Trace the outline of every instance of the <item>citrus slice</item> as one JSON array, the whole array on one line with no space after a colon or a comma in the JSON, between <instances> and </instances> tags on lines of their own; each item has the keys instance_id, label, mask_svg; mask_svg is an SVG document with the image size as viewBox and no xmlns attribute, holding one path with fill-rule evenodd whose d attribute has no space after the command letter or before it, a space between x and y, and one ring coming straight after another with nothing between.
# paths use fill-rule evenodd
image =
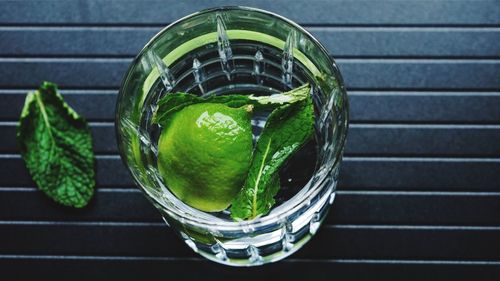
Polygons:
<instances>
[{"instance_id":1,"label":"citrus slice","mask_svg":"<svg viewBox=\"0 0 500 281\"><path fill-rule=\"evenodd\" d=\"M231 108L223 104L209 103L201 103L188 106L175 113L168 126L162 132L159 140L158 169L170 191L185 203L200 210L210 212L220 211L226 209L242 187L248 172L251 161L252 153L251 106L245 106L238 108Z\"/></svg>"}]
</instances>

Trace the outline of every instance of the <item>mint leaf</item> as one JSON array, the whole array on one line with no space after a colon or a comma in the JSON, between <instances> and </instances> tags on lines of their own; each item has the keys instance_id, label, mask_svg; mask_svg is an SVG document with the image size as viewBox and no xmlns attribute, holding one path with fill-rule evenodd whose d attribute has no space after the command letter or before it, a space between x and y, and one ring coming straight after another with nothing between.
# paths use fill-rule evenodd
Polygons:
<instances>
[{"instance_id":1,"label":"mint leaf","mask_svg":"<svg viewBox=\"0 0 500 281\"><path fill-rule=\"evenodd\" d=\"M279 189L278 173L281 167L291 155L303 146L311 137L313 133L314 115L311 97L307 94L307 98L294 103L284 105L277 108L271 113L261 134L257 142L249 172L243 188L234 200L231 207L231 217L236 220L252 219L260 215L266 214L275 203L274 197ZM296 91L308 93L310 89L308 85L304 87L297 88Z\"/></svg>"},{"instance_id":2,"label":"mint leaf","mask_svg":"<svg viewBox=\"0 0 500 281\"><path fill-rule=\"evenodd\" d=\"M171 93L173 94L168 94L160 100L157 104L158 108L153 115L153 123L157 123L166 126L166 124L170 122L170 120L174 113L179 111L183 108L187 106L192 104L199 103L201 98L195 95L184 93Z\"/></svg>"},{"instance_id":3,"label":"mint leaf","mask_svg":"<svg viewBox=\"0 0 500 281\"><path fill-rule=\"evenodd\" d=\"M37 185L43 192L55 201L64 205L79 208L84 207L93 195L95 183L94 176L94 164L91 135L87 122L65 103L62 97L58 92L55 83L43 82L38 91L28 93L20 118L19 125L17 129L17 138L23 158L30 174Z\"/></svg>"},{"instance_id":4,"label":"mint leaf","mask_svg":"<svg viewBox=\"0 0 500 281\"><path fill-rule=\"evenodd\" d=\"M198 103L221 103L233 108L236 108L251 104L256 110L263 109L273 109L280 105L297 102L297 101L304 100L309 94L310 88L308 84L307 84L291 91L279 94L274 94L269 96L237 95L237 94L217 96L216 95L205 98L186 93L174 93L168 94L160 100L157 104L158 107L153 116L153 122L167 127L174 113L179 111L187 106Z\"/></svg>"},{"instance_id":5,"label":"mint leaf","mask_svg":"<svg viewBox=\"0 0 500 281\"><path fill-rule=\"evenodd\" d=\"M234 95L216 96L212 96L207 98L203 98L192 94L184 93L172 93L167 95L161 99L158 103L158 107L156 111L153 116L153 123L157 123L163 126L167 126L171 119L174 113L179 111L185 107L193 104L202 103L220 103L225 104L230 107L237 108L245 105L250 103L248 97L243 95Z\"/></svg>"}]
</instances>

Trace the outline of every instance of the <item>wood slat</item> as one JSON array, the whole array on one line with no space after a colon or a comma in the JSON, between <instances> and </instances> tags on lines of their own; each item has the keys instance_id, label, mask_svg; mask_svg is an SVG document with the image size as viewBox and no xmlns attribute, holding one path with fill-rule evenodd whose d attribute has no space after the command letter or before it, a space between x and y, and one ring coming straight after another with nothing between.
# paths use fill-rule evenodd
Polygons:
<instances>
[{"instance_id":1,"label":"wood slat","mask_svg":"<svg viewBox=\"0 0 500 281\"><path fill-rule=\"evenodd\" d=\"M500 160L496 159L438 158L381 158L345 157L342 166L339 185L341 189L358 190L437 190L441 191L450 190L472 190L476 191L499 190L500 174ZM127 187L134 186L131 177L118 156L96 156L96 179L99 186L114 187ZM0 186L34 186L21 158L17 155L0 155L0 182Z\"/></svg>"},{"instance_id":2,"label":"wood slat","mask_svg":"<svg viewBox=\"0 0 500 281\"><path fill-rule=\"evenodd\" d=\"M67 27L0 27L0 55L7 56L11 55L24 56L76 56L80 55L87 56L135 56L149 40L153 36L163 28L159 27L138 27L134 28L120 27L81 27L83 28ZM51 38L51 41L43 40L46 38Z\"/></svg>"},{"instance_id":3,"label":"wood slat","mask_svg":"<svg viewBox=\"0 0 500 281\"><path fill-rule=\"evenodd\" d=\"M389 60L338 59L340 69L347 87L353 90L360 89L469 89L494 89L500 87L500 77L497 75L500 71L500 61L492 60L483 60L479 61L469 60L411 60L401 59Z\"/></svg>"},{"instance_id":4,"label":"wood slat","mask_svg":"<svg viewBox=\"0 0 500 281\"><path fill-rule=\"evenodd\" d=\"M61 221L114 221L125 222L129 221L142 222L161 222L161 217L159 213L140 191L136 186L132 189L112 192L98 188L95 191L94 197L85 208L79 209L65 207L54 202L46 196L40 191L32 189L16 190L11 189L7 190L0 187L0 201L6 204L0 207L1 211L0 220L38 220Z\"/></svg>"},{"instance_id":5,"label":"wood slat","mask_svg":"<svg viewBox=\"0 0 500 281\"><path fill-rule=\"evenodd\" d=\"M382 92L378 91L366 92L359 92L351 91L349 96L351 120L355 122L420 122L443 123L497 123L500 119L500 93L496 92L488 93L452 92Z\"/></svg>"},{"instance_id":6,"label":"wood slat","mask_svg":"<svg viewBox=\"0 0 500 281\"><path fill-rule=\"evenodd\" d=\"M376 28L364 27L362 28L308 28L312 33L329 51L334 58L341 57L463 57L497 57L500 53L500 47L494 43L500 41L500 28L476 28L472 29L462 28Z\"/></svg>"},{"instance_id":7,"label":"wood slat","mask_svg":"<svg viewBox=\"0 0 500 281\"><path fill-rule=\"evenodd\" d=\"M219 280L223 279L246 280L252 281L283 278L283 276L291 276L299 280L312 280L325 281L334 279L364 281L373 280L374 276L382 277L386 280L445 280L449 279L486 280L494 280L500 273L500 267L497 263L453 262L420 261L364 260L305 260L289 259L262 267L246 268L236 268L224 267L208 261L199 259L180 259L158 258L128 257L119 258L107 257L96 257L92 258L68 256L14 256L1 257L0 268L4 277L19 280L31 280L44 276L52 276L56 271L58 278L64 280L75 279L75 275L82 280L93 280L110 279L131 280L154 279L166 275L180 277L184 280Z\"/></svg>"},{"instance_id":8,"label":"wood slat","mask_svg":"<svg viewBox=\"0 0 500 281\"><path fill-rule=\"evenodd\" d=\"M134 186L131 176L120 160L119 156L115 155L113 156L98 156L95 162L96 170L96 181L100 186L127 187ZM4 157L0 157L0 167L4 167L0 171L0 186L35 186L31 179L23 161L19 156L16 155Z\"/></svg>"},{"instance_id":9,"label":"wood slat","mask_svg":"<svg viewBox=\"0 0 500 281\"><path fill-rule=\"evenodd\" d=\"M367 158L345 157L341 171L340 184L341 188L350 189L360 189L429 190L496 190L499 188L500 176L500 163L496 160L492 159L492 161L481 159L457 159L453 158L447 159L421 158Z\"/></svg>"},{"instance_id":10,"label":"wood slat","mask_svg":"<svg viewBox=\"0 0 500 281\"><path fill-rule=\"evenodd\" d=\"M28 88L36 88L43 81L51 81L56 83L62 87L84 88L88 87L97 88L118 88L131 60L129 59L37 59L28 58L24 59L0 59L0 87L13 88L17 87Z\"/></svg>"},{"instance_id":11,"label":"wood slat","mask_svg":"<svg viewBox=\"0 0 500 281\"><path fill-rule=\"evenodd\" d=\"M99 154L108 154L112 153L117 154L118 152L118 148L116 142L116 140L114 124L103 123L94 123L90 125L93 143L93 149L94 153ZM19 149L18 147L16 138L17 122L10 122L6 124L0 122L0 135L4 137L5 139L4 143L0 146L0 153L19 153Z\"/></svg>"},{"instance_id":12,"label":"wood slat","mask_svg":"<svg viewBox=\"0 0 500 281\"><path fill-rule=\"evenodd\" d=\"M434 193L420 192L368 192L364 193L340 191L337 195L329 215L324 223L331 224L405 224L458 225L499 225L492 214L500 212L500 197L496 194L463 193L457 192L438 192Z\"/></svg>"},{"instance_id":13,"label":"wood slat","mask_svg":"<svg viewBox=\"0 0 500 281\"><path fill-rule=\"evenodd\" d=\"M407 155L446 156L493 156L500 155L500 127L484 125L477 126L429 125L382 125L350 124L349 133L346 147L345 154L349 156L354 155L379 155L390 156Z\"/></svg>"},{"instance_id":14,"label":"wood slat","mask_svg":"<svg viewBox=\"0 0 500 281\"><path fill-rule=\"evenodd\" d=\"M387 122L391 123L408 122L453 123L499 123L500 117L500 92L483 93L479 92L387 92L373 91L369 92L349 91L350 109L351 122ZM83 91L62 89L62 93L66 101L79 113L90 121L114 121L114 112L117 90L93 90ZM27 90L0 90L0 120L18 121Z\"/></svg>"},{"instance_id":15,"label":"wood slat","mask_svg":"<svg viewBox=\"0 0 500 281\"><path fill-rule=\"evenodd\" d=\"M347 156L358 155L413 155L436 156L480 156L487 157L500 156L500 126L482 125L462 125L458 126L450 125L389 125L351 124L345 153ZM91 123L94 152L98 154L118 154L118 149L116 141L114 124L110 123ZM16 141L16 122L0 123L0 135L6 137L0 148L0 153L18 153L19 151Z\"/></svg>"},{"instance_id":16,"label":"wood slat","mask_svg":"<svg viewBox=\"0 0 500 281\"><path fill-rule=\"evenodd\" d=\"M362 89L468 89L488 90L495 89L500 89L500 60L418 60L396 59L337 59L346 84L351 90ZM74 58L59 59L47 58L5 58L0 60L0 87L7 88L17 88L36 87L44 80L56 82L62 87L71 88L118 88L131 59L104 59Z\"/></svg>"},{"instance_id":17,"label":"wood slat","mask_svg":"<svg viewBox=\"0 0 500 281\"><path fill-rule=\"evenodd\" d=\"M416 225L420 224L441 225L500 225L500 217L490 215L500 212L500 193L470 193L450 192L446 193L412 192L351 192L341 191L337 193L336 200L324 224L399 224ZM146 199L138 189L113 191L109 189L97 189L94 199L84 209L74 209L61 206L46 197L42 192L32 189L10 189L0 188L0 221L12 220L69 221L111 221L160 222L160 215Z\"/></svg>"},{"instance_id":18,"label":"wood slat","mask_svg":"<svg viewBox=\"0 0 500 281\"><path fill-rule=\"evenodd\" d=\"M426 259L430 257L437 260L455 259L476 260L500 260L500 230L493 228L420 228L411 227L361 226L339 225L332 227L323 227L311 241L299 252L293 256L297 258L314 259ZM194 257L194 253L163 224L143 224L133 225L127 224L99 225L82 223L68 224L39 223L31 224L6 223L0 225L0 230L4 238L0 240L0 250L1 254L56 255L111 255Z\"/></svg>"},{"instance_id":19,"label":"wood slat","mask_svg":"<svg viewBox=\"0 0 500 281\"><path fill-rule=\"evenodd\" d=\"M145 4L140 1L106 1L98 0L86 1L73 0L55 4L51 1L5 1L1 3L0 24L159 24L165 24L173 21L183 16L205 8L230 5L250 6L269 10L304 24L357 25L376 24L399 25L403 24L438 25L500 25L500 8L495 0L483 0L477 1L467 0L445 1L400 1L386 0L374 2L370 1L309 1L303 0L290 2L284 0L268 2L263 0L245 1L241 0L231 1L212 0L173 2L166 3L160 0L150 1Z\"/></svg>"},{"instance_id":20,"label":"wood slat","mask_svg":"<svg viewBox=\"0 0 500 281\"><path fill-rule=\"evenodd\" d=\"M62 90L61 92L66 102L76 110L81 115L90 121L114 121L116 99L118 90L114 90L110 91L102 90L83 91L73 90L68 91ZM0 90L0 120L17 121L21 113L26 95L29 90ZM38 87L33 87L34 89Z\"/></svg>"},{"instance_id":21,"label":"wood slat","mask_svg":"<svg viewBox=\"0 0 500 281\"><path fill-rule=\"evenodd\" d=\"M500 39L500 28L406 28L354 27L344 28L322 27L311 27L307 29L337 58L342 57L450 57L500 57L500 48L497 43ZM53 27L0 27L0 56L122 56L135 56L149 40L153 36L160 31L161 27Z\"/></svg>"}]
</instances>

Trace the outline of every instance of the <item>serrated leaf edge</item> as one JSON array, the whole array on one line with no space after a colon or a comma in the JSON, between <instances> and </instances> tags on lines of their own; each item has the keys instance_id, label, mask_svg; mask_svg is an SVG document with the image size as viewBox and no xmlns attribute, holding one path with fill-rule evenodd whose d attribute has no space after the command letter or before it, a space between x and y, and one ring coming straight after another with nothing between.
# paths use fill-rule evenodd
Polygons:
<instances>
[{"instance_id":1,"label":"serrated leaf edge","mask_svg":"<svg viewBox=\"0 0 500 281\"><path fill-rule=\"evenodd\" d=\"M44 81L38 90L28 92L23 106L17 128L16 137L18 143L21 144L23 142L19 139L23 136L23 121L31 116L30 107L33 102L37 102L37 104L44 113L42 113L43 117L52 139L52 143L50 156L52 156L52 152L55 145L55 141L52 134L50 122L45 111L45 107L39 95L42 95L41 90L51 92L50 94L54 94L68 114L74 121L77 121L84 126L84 129L90 133L90 129L86 120L67 104L64 100L62 96L58 91L58 87L54 84ZM68 205L64 204L51 196L47 196L58 203L67 206L71 206L77 208L81 208L87 205L89 201L86 202L82 205ZM21 155L24 159L26 153L24 146L20 145L21 149ZM94 183L91 189L91 193L94 194L95 182L94 178ZM95 177L95 170L93 173L93 177ZM93 196L91 195L89 199Z\"/></svg>"}]
</instances>

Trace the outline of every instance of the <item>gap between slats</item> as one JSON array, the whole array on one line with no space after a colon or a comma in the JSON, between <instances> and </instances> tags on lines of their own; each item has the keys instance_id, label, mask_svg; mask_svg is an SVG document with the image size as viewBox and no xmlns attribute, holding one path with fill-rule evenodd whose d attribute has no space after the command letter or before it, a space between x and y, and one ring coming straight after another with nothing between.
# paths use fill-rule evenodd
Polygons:
<instances>
[{"instance_id":1,"label":"gap between slats","mask_svg":"<svg viewBox=\"0 0 500 281\"><path fill-rule=\"evenodd\" d=\"M378 156L371 157L353 156L344 156L343 161L364 162L376 161L393 162L466 162L489 163L500 163L500 157L486 157L482 158L474 157L421 157L423 156L410 157L388 156L384 157ZM116 154L101 154L94 157L100 159L117 160L121 160L120 155ZM0 159L21 159L21 156L18 154L0 154Z\"/></svg>"},{"instance_id":2,"label":"gap between slats","mask_svg":"<svg viewBox=\"0 0 500 281\"><path fill-rule=\"evenodd\" d=\"M500 129L500 124L463 124L449 123L445 124L423 123L402 122L394 123L396 122L378 123L354 122L350 122L349 128L371 128L375 129L379 128L398 129L465 129L487 129L496 130ZM87 123L91 127L114 127L115 123L110 121L92 121ZM18 121L0 121L0 127L5 126L11 127L18 125Z\"/></svg>"},{"instance_id":3,"label":"gap between slats","mask_svg":"<svg viewBox=\"0 0 500 281\"><path fill-rule=\"evenodd\" d=\"M397 195L420 196L453 196L476 197L487 197L496 196L500 197L500 192L490 191L480 191L476 192L460 191L402 191L380 190L373 191L357 190L337 190L335 194L342 195ZM132 186L129 188L115 188L97 187L97 193L138 193L142 194L142 191L136 186ZM34 187L4 187L0 186L0 192L39 192L38 188Z\"/></svg>"},{"instance_id":4,"label":"gap between slats","mask_svg":"<svg viewBox=\"0 0 500 281\"><path fill-rule=\"evenodd\" d=\"M305 24L301 26L311 31L367 31L373 32L378 31L394 31L415 32L419 31L428 32L449 32L458 31L464 32L492 31L490 32L500 31L500 26L462 26L458 25L446 26L435 25L431 26L409 25L400 25L396 26L392 25L315 25ZM0 32L4 30L8 31L12 30L17 31L83 31L91 30L98 31L115 31L138 30L152 31L156 30L160 30L168 25L98 25L34 25L24 25L14 24L6 25L0 24Z\"/></svg>"},{"instance_id":5,"label":"gap between slats","mask_svg":"<svg viewBox=\"0 0 500 281\"><path fill-rule=\"evenodd\" d=\"M465 89L454 89L453 91L440 89L434 90L416 90L412 89L406 90L385 90L385 91L378 89L369 89L365 90L347 90L348 95L357 96L473 96L485 96L500 97L500 91L492 91L477 89L472 91ZM117 95L119 90L118 88L104 90L99 88L92 88L88 87L83 89L69 88L63 88L59 89L63 94L82 95L102 94ZM10 88L0 88L0 95L24 95L28 92L33 90L36 88L18 88L14 89Z\"/></svg>"},{"instance_id":6,"label":"gap between slats","mask_svg":"<svg viewBox=\"0 0 500 281\"><path fill-rule=\"evenodd\" d=\"M500 231L500 226L471 226L449 225L394 225L358 224L334 224L332 225L322 225L322 228L329 229L347 229L389 230L393 229L398 230L438 230L461 231L466 231L470 230L475 231ZM143 227L147 226L156 227L168 227L164 222L129 222L107 221L44 221L40 220L36 221L29 221L25 220L21 221L9 220L0 220L0 225L13 225L46 226L91 226L114 227Z\"/></svg>"},{"instance_id":7,"label":"gap between slats","mask_svg":"<svg viewBox=\"0 0 500 281\"><path fill-rule=\"evenodd\" d=\"M409 265L413 264L444 265L442 264L453 265L487 265L496 266L500 265L500 261L490 261L486 260L482 261L474 260L416 260L400 259L396 260L380 259L319 259L295 258L291 257L279 262L284 263L349 263L372 264L405 264ZM174 257L122 256L99 256L77 255L18 255L0 254L0 260L13 259L51 260L88 260L139 261L190 261L197 262L206 261L206 259L194 257Z\"/></svg>"},{"instance_id":8,"label":"gap between slats","mask_svg":"<svg viewBox=\"0 0 500 281\"><path fill-rule=\"evenodd\" d=\"M428 24L424 23L420 24L406 24L402 23L394 24L333 24L319 23L317 24L309 23L298 24L304 28L313 31L327 30L348 31L376 31L380 30L389 31L496 31L500 28L500 24ZM56 31L75 30L128 30L126 29L135 30L139 29L146 30L150 29L161 30L172 23L168 22L166 23L149 24L141 23L52 23L0 23L0 30L31 30L35 31L42 30L52 30Z\"/></svg>"},{"instance_id":9,"label":"gap between slats","mask_svg":"<svg viewBox=\"0 0 500 281\"><path fill-rule=\"evenodd\" d=\"M500 63L500 59L496 58L428 58L424 57L412 58L399 57L395 58L376 57L366 58L361 58L355 57L334 59L338 63L392 63L425 64L433 63L446 64L460 63L469 64L481 63L490 64L496 64ZM84 62L107 63L105 62L132 63L133 56L126 56L117 58L104 56L72 57L71 56L65 57L56 56L52 55L53 56L47 56L39 57L35 56L31 57L20 57L0 56L0 63L5 62L28 62L33 63L42 62L40 63L74 62L79 63Z\"/></svg>"}]
</instances>

